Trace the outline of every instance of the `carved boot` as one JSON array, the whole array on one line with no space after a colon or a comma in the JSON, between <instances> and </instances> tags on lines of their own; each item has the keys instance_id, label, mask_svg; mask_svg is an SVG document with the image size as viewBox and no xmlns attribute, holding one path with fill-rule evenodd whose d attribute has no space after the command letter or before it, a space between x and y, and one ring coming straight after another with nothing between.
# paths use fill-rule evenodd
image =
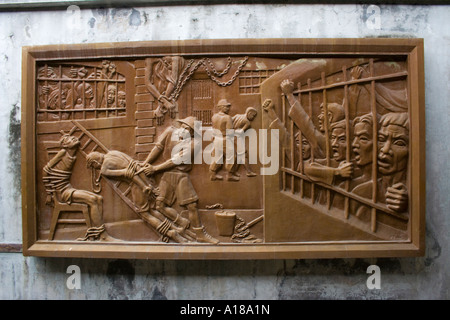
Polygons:
<instances>
[{"instance_id":1,"label":"carved boot","mask_svg":"<svg viewBox=\"0 0 450 320\"><path fill-rule=\"evenodd\" d=\"M201 227L195 227L191 228L195 231L196 237L197 242L214 244L218 244L219 242L219 241L208 234L203 226Z\"/></svg>"},{"instance_id":2,"label":"carved boot","mask_svg":"<svg viewBox=\"0 0 450 320\"><path fill-rule=\"evenodd\" d=\"M240 181L240 175L233 173L229 173L227 176L227 180L230 181Z\"/></svg>"},{"instance_id":3,"label":"carved boot","mask_svg":"<svg viewBox=\"0 0 450 320\"><path fill-rule=\"evenodd\" d=\"M258 175L252 171L247 171L247 174L245 174L249 177L254 177Z\"/></svg>"},{"instance_id":4,"label":"carved boot","mask_svg":"<svg viewBox=\"0 0 450 320\"><path fill-rule=\"evenodd\" d=\"M215 172L211 172L210 177L211 181L219 180L223 180L223 176L216 174Z\"/></svg>"}]
</instances>

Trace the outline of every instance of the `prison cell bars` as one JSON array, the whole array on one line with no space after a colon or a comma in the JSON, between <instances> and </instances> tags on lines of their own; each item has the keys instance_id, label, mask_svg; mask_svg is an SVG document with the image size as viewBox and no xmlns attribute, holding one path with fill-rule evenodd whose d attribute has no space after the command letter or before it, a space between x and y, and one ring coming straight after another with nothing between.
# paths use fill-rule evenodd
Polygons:
<instances>
[{"instance_id":1,"label":"prison cell bars","mask_svg":"<svg viewBox=\"0 0 450 320\"><path fill-rule=\"evenodd\" d=\"M330 122L329 124L328 113L327 90L325 87L326 83L326 79L325 72L321 72L321 82L323 87L324 87L322 91L323 98L322 98L324 117L324 124L325 132L326 140L325 138L326 148L326 163L327 167L330 167L330 162L331 158L330 153L330 143L329 139L330 135L329 129ZM331 207L331 193L329 189L327 187L326 191L327 207L328 211Z\"/></svg>"},{"instance_id":2,"label":"prison cell bars","mask_svg":"<svg viewBox=\"0 0 450 320\"><path fill-rule=\"evenodd\" d=\"M375 80L371 80L371 93L370 91L371 99L371 109L373 126L372 127L373 132L372 133L373 148L372 155L372 184L373 182L372 191L372 200L375 204L377 201L377 173L378 167L377 163L378 143L378 125L376 119L377 119L376 100L375 84ZM371 210L371 228L372 232L376 232L377 223L376 222L376 209L372 207ZM374 59L369 59L369 65L370 77L373 78L374 76Z\"/></svg>"},{"instance_id":3,"label":"prison cell bars","mask_svg":"<svg viewBox=\"0 0 450 320\"><path fill-rule=\"evenodd\" d=\"M86 79L80 79L64 78L62 74L62 65L58 65L59 75L55 78L48 77L49 65L45 63L44 68L45 77L40 77L38 76L36 81L38 88L40 80L44 82L44 86L47 87L49 81L53 81L58 82L59 96L59 108L54 110L49 109L49 94L44 94L44 110L38 104L38 112L43 113L46 120L49 120L49 115L55 113L59 115L59 119L61 119L63 113L70 113L69 118L63 120L69 120L70 116L74 120L74 115L79 112L83 114L82 119L86 119L86 111L94 111L94 118L98 119L98 112L102 111L106 111L106 117L108 117L108 112L113 112L114 116L118 116L119 110L126 109L119 107L118 103L119 83L125 83L125 79L120 79L118 74L116 71L115 79L102 79L97 78L97 67L94 67L94 79L90 79L86 81ZM75 97L75 83L80 80L83 89L82 97L83 105L85 106L85 84L93 81L95 89L93 98L96 103L95 109L85 108L81 110L74 109L76 104ZM98 101L98 97L97 92L98 82L104 82L107 89L107 83L114 83L116 88L115 103L114 108L101 108L101 101ZM63 83L70 83L72 92L71 99L72 109L63 109L62 102ZM36 100L39 101L39 96Z\"/></svg>"},{"instance_id":4,"label":"prison cell bars","mask_svg":"<svg viewBox=\"0 0 450 320\"><path fill-rule=\"evenodd\" d=\"M349 199L352 199L371 208L371 231L376 233L377 227L377 210L384 212L405 221L409 219L391 210L385 205L377 202L377 177L378 129L376 103L376 94L375 87L376 81L400 79L407 77L407 72L403 71L386 75L382 75L376 76L374 72L374 59L369 59L369 77L361 79L355 79L347 80L347 74L348 70L346 66L342 66L343 81L330 84L326 84L326 77L324 72L321 73L321 85L312 89L312 83L310 78L307 79L307 88L302 90L300 82L294 94L297 94L301 103L301 93L308 93L309 116L312 120L312 93L316 91L322 91L322 95L324 118L324 124L326 139L326 153L327 167L330 163L329 122L328 116L327 99L327 89L344 87L344 106L346 126L346 161L350 161L351 155L350 122L349 107L348 86L352 84L359 84L370 83L370 110L373 120L373 128L372 175L372 183L373 185L371 199L367 199L350 192L350 180L346 181L344 189L323 183L314 181L304 174L302 147L301 143L299 150L301 164L299 173L294 168L292 164L290 169L285 167L285 148L283 148L282 166L283 184L283 191L286 191L286 181L288 174L294 182L295 177L300 178L300 198L304 199L304 181L311 183L311 200L314 205L315 201L315 185L319 185L327 190L327 209L331 210L331 191L343 195L345 200L344 215L347 220L349 217ZM286 97L282 93L282 114L283 124L287 125L286 112ZM314 161L314 152L311 148L311 161ZM291 143L291 151L295 146L295 139ZM294 185L292 181L292 187L291 193L295 194ZM293 137L293 121L291 127L291 137ZM292 163L294 161L293 152L291 152ZM299 136L301 142L302 136L301 129Z\"/></svg>"},{"instance_id":5,"label":"prison cell bars","mask_svg":"<svg viewBox=\"0 0 450 320\"><path fill-rule=\"evenodd\" d=\"M309 113L310 118L312 119L313 114L312 109L313 111L312 95L312 91L310 91L308 93ZM311 183L311 200L314 205L315 199L315 184L313 183ZM310 78L308 78L307 81L308 89L311 90L312 87L312 83ZM311 159L312 163L315 159L314 150L311 146Z\"/></svg>"},{"instance_id":6,"label":"prison cell bars","mask_svg":"<svg viewBox=\"0 0 450 320\"><path fill-rule=\"evenodd\" d=\"M348 86L346 83L344 87L344 101L343 105L344 105L345 118L346 128L346 162L350 164L351 158L351 143L350 124L349 103L348 90ZM344 215L347 220L349 217L349 198L345 196L344 205ZM342 68L343 78L344 84L347 80L347 68L345 65ZM345 189L348 193L350 190L350 179L346 179L345 184Z\"/></svg>"}]
</instances>

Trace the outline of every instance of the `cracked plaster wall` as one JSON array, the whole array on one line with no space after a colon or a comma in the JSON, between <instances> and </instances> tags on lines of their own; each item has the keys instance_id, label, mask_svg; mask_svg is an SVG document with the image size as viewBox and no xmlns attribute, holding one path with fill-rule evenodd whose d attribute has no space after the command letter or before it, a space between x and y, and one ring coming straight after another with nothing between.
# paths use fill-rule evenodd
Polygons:
<instances>
[{"instance_id":1,"label":"cracked plaster wall","mask_svg":"<svg viewBox=\"0 0 450 320\"><path fill-rule=\"evenodd\" d=\"M73 12L64 10L0 12L0 148L3 152L0 159L0 243L21 243L20 157L21 47L32 45L130 41L238 38L418 37L425 39L427 190L427 217L426 256L422 258L250 261L163 261L24 258L21 253L0 253L0 299L344 299L446 299L450 298L449 249L449 162L450 150L448 143L450 116L450 33L450 6L400 6L382 5L376 8L380 14L377 21L369 5L217 5L213 6L186 6L90 9ZM371 264L380 265L382 275L381 290L368 290L366 269ZM81 266L81 290L68 290L66 268L72 264Z\"/></svg>"}]
</instances>

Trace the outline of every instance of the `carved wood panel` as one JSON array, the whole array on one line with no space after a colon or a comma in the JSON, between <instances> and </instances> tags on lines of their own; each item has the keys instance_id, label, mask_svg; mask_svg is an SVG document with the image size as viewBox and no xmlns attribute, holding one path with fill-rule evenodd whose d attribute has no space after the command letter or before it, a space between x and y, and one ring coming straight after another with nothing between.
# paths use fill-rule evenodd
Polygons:
<instances>
[{"instance_id":1,"label":"carved wood panel","mask_svg":"<svg viewBox=\"0 0 450 320\"><path fill-rule=\"evenodd\" d=\"M264 40L226 40L128 43L64 46L55 51L53 46L24 48L22 132L24 251L25 255L185 259L217 259L406 256L423 254L425 218L424 205L424 127L423 42L415 39L268 39Z\"/></svg>"}]
</instances>

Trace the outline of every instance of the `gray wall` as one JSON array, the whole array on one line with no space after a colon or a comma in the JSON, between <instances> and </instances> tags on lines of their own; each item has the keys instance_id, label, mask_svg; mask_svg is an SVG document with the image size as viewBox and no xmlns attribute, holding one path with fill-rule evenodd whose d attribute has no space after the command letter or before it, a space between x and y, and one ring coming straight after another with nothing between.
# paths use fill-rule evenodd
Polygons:
<instances>
[{"instance_id":1,"label":"gray wall","mask_svg":"<svg viewBox=\"0 0 450 320\"><path fill-rule=\"evenodd\" d=\"M182 6L111 9L88 9L72 14L65 10L0 12L0 151L0 243L21 243L20 154L21 46L33 45L106 42L150 40L244 38L261 38L416 37L425 39L427 178L427 217L426 256L422 258L250 261L167 261L35 258L23 257L21 253L0 253L0 299L270 299L448 299L450 282L449 225L449 167L450 79L450 6L379 6L379 20L375 19L368 5L218 5L214 6ZM371 264L377 264L381 269L381 290L368 290L366 269ZM81 268L81 290L68 290L66 268L74 263Z\"/></svg>"}]
</instances>

